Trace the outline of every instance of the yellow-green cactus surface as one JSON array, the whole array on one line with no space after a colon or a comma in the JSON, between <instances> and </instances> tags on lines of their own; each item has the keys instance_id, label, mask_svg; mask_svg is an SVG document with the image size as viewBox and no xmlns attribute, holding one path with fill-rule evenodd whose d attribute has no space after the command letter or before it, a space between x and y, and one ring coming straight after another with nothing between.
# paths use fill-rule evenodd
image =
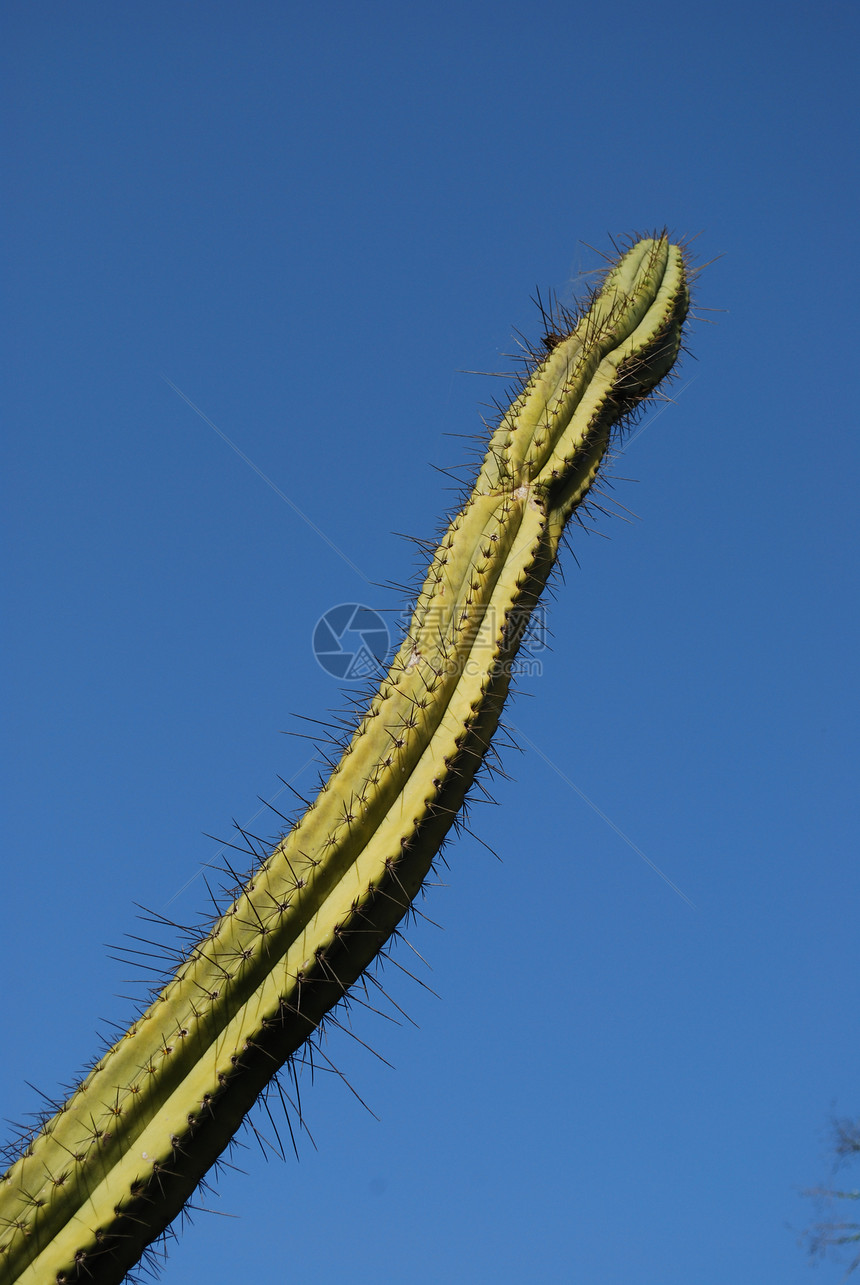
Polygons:
<instances>
[{"instance_id":1,"label":"yellow-green cactus surface","mask_svg":"<svg viewBox=\"0 0 860 1285\"><path fill-rule=\"evenodd\" d=\"M307 812L260 866L235 901L190 950L172 980L95 1067L0 1182L0 1279L10 1285L119 1281L174 1218L233 1136L259 1093L373 960L409 907L459 810L496 729L524 628L554 563L565 524L595 480L615 428L670 370L677 356L689 300L683 252L664 235L640 240L611 268L581 319L566 318L567 334L552 333L493 434L471 496L451 522L433 558L404 641L330 777Z\"/></svg>"}]
</instances>

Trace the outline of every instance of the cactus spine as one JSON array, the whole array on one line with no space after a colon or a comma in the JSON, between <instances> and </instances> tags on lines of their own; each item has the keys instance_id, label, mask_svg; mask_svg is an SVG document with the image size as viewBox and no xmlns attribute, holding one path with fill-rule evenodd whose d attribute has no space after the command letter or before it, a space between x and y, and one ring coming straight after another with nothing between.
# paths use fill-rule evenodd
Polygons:
<instances>
[{"instance_id":1,"label":"cactus spine","mask_svg":"<svg viewBox=\"0 0 860 1285\"><path fill-rule=\"evenodd\" d=\"M590 490L616 425L648 395L676 361L689 300L683 252L664 235L639 241L612 267L582 318L565 317L567 334L553 334L497 426L470 498L452 521L432 560L405 639L335 769L308 811L266 858L235 900L191 950L170 982L46 1124L0 1182L0 1278L10 1283L118 1282L173 1219L233 1136L261 1090L373 960L409 907L462 804L498 723L523 629L554 564L565 523Z\"/></svg>"}]
</instances>

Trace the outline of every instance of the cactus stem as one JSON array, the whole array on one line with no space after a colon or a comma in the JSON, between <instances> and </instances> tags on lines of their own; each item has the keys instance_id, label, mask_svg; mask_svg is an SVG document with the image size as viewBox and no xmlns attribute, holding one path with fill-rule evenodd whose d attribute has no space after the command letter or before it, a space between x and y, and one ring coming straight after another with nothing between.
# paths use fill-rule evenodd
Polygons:
<instances>
[{"instance_id":1,"label":"cactus stem","mask_svg":"<svg viewBox=\"0 0 860 1285\"><path fill-rule=\"evenodd\" d=\"M292 1107L304 1129L296 1066L324 1064L364 1102L318 1041L326 1021L366 1044L330 1012L363 979L385 992L367 968L382 959L432 991L391 954L387 944L403 936L397 925L425 915L413 902L451 829L472 833L462 812L468 792L489 755L527 623L554 567L566 525L585 501L618 431L673 367L689 302L683 249L662 233L633 243L609 269L582 316L540 305L546 334L537 348L525 344L526 366L492 433L473 487L436 547L402 645L336 761L314 802L273 848L237 824L243 846L225 844L252 857L257 867L245 885L225 857L234 895L204 937L157 914L151 922L185 933L189 948L180 956L164 951L174 970L152 1001L31 1140L0 1181L0 1275L11 1285L119 1282L183 1209L209 1170L216 1168L255 1101L274 1084L285 1102L277 1072L286 1066L298 1095Z\"/></svg>"}]
</instances>

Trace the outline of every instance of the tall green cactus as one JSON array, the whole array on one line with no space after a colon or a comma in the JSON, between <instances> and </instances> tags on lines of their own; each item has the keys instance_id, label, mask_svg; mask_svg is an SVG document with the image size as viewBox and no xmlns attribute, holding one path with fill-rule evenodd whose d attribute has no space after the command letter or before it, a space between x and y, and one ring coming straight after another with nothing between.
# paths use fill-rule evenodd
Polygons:
<instances>
[{"instance_id":1,"label":"tall green cactus","mask_svg":"<svg viewBox=\"0 0 860 1285\"><path fill-rule=\"evenodd\" d=\"M309 810L257 869L237 898L187 954L171 981L37 1134L0 1184L0 1278L21 1285L119 1281L181 1210L196 1186L228 1144L263 1088L373 960L411 904L467 794L496 729L525 625L548 579L566 522L594 483L614 427L647 396L675 362L689 302L683 251L664 235L639 241L612 267L580 320L565 316L550 335L494 432L470 498L452 521L432 560L404 641L336 767Z\"/></svg>"}]
</instances>

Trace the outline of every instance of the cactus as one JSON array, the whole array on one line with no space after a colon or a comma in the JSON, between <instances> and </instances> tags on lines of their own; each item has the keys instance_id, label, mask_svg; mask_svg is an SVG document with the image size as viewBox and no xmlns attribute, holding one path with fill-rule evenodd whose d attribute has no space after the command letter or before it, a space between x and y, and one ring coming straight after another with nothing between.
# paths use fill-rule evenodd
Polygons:
<instances>
[{"instance_id":1,"label":"cactus","mask_svg":"<svg viewBox=\"0 0 860 1285\"><path fill-rule=\"evenodd\" d=\"M261 1091L368 967L404 916L458 814L496 729L525 626L552 569L566 523L592 487L615 429L652 391L676 360L689 302L683 250L664 234L636 242L609 271L581 317L555 310L540 354L534 353L512 401L493 433L471 495L451 522L435 553L402 645L317 799L262 863L203 939L193 944L172 979L34 1137L0 1182L0 1277L21 1284L119 1281L183 1208L196 1186L227 1146Z\"/></svg>"}]
</instances>

